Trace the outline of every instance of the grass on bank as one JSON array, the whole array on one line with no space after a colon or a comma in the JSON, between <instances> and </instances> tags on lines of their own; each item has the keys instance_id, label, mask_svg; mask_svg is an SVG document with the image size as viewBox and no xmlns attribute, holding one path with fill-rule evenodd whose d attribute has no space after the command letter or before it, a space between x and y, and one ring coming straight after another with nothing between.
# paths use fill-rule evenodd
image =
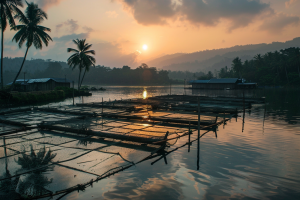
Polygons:
<instances>
[{"instance_id":1,"label":"grass on bank","mask_svg":"<svg viewBox=\"0 0 300 200\"><path fill-rule=\"evenodd\" d=\"M12 96L9 101L9 104L19 105L30 104L42 103L56 101L63 100L67 98L72 98L73 96L73 88L63 87L56 87L55 90L47 91L40 91L22 92L18 92L16 91L11 93ZM87 91L79 90L81 91L74 89L74 97L81 96L91 96L92 94ZM7 99L0 99L0 103L3 104L7 103Z\"/></svg>"}]
</instances>

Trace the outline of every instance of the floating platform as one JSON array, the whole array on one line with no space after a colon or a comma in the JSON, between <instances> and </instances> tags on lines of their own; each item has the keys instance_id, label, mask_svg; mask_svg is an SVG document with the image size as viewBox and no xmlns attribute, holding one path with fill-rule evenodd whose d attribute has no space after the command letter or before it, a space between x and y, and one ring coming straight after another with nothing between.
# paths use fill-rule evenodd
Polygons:
<instances>
[{"instance_id":1,"label":"floating platform","mask_svg":"<svg viewBox=\"0 0 300 200\"><path fill-rule=\"evenodd\" d=\"M263 103L265 99L233 98L220 97L216 98L176 95L167 95L142 99L133 99L82 104L74 106L63 106L51 107L47 106L7 109L0 112L0 162L4 167L0 168L0 182L8 183L0 186L0 198L17 197L26 196L30 199L35 199L55 196L60 197L74 191L81 191L90 186L95 182L129 168L146 160L155 159L152 164L162 159L167 163L167 155L185 146L189 146L207 133L212 132L217 136L217 127L221 125L225 126L227 121L236 116L241 111L250 110L253 103ZM72 180L72 183L64 184L73 186L56 190L60 180L51 180L51 178L63 175L66 176L64 180ZM191 134L199 129L202 133L199 138ZM43 184L37 184L36 180L43 180ZM178 139L187 141L183 143L177 143ZM67 177L75 174L77 177Z\"/></svg>"}]
</instances>

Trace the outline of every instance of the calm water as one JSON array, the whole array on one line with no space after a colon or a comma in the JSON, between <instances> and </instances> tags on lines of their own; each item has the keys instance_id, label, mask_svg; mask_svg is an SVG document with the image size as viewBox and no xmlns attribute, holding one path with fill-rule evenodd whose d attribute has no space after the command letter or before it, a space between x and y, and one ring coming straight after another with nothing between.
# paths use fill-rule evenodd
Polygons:
<instances>
[{"instance_id":1,"label":"calm water","mask_svg":"<svg viewBox=\"0 0 300 200\"><path fill-rule=\"evenodd\" d=\"M295 199L300 200L300 90L253 90L246 92L245 96L266 97L266 105L254 105L250 111L246 111L245 116L241 112L238 117L232 119L224 126L219 126L216 139L215 133L211 132L200 139L200 163L199 170L197 170L197 142L193 143L189 153L187 145L180 148L167 156L167 165L163 158L152 165L154 159L145 161L105 179L93 184L93 187L89 187L83 192L72 192L61 199L188 199ZM106 92L93 92L93 97L75 98L75 103L101 101L103 96L104 101L142 97L144 89L151 96L170 94L170 87L108 87ZM200 91L201 95L219 96L217 95L241 96L241 91ZM182 86L172 86L171 94L199 94L199 91L184 90ZM54 180L59 180L73 186L73 174L69 176L62 171L60 176L53 177ZM182 146L187 143L187 137L182 137L173 148ZM61 105L72 104L72 99L68 99L62 102L50 105ZM195 139L197 134L193 134L191 139Z\"/></svg>"}]
</instances>

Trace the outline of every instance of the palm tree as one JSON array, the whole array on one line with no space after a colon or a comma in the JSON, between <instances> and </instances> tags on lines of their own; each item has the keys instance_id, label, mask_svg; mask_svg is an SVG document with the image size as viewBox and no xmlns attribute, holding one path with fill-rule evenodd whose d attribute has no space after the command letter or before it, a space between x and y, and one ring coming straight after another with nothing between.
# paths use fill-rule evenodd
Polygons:
<instances>
[{"instance_id":1,"label":"palm tree","mask_svg":"<svg viewBox=\"0 0 300 200\"><path fill-rule=\"evenodd\" d=\"M11 27L15 26L15 24L13 14L16 13L20 13L21 11L17 8L18 6L23 7L23 5L22 0L0 0L0 11L1 17L0 15L1 24L0 22L1 34L1 89L3 89L3 83L4 85L3 78L3 59L4 41L4 32L7 26L7 19Z\"/></svg>"},{"instance_id":2,"label":"palm tree","mask_svg":"<svg viewBox=\"0 0 300 200\"><path fill-rule=\"evenodd\" d=\"M83 81L86 71L89 71L90 66L93 65L95 66L95 63L96 61L94 57L89 55L90 54L95 55L95 51L90 49L92 45L92 44L85 43L86 41L86 39L82 39L82 40L77 39L72 41L77 45L77 49L69 48L68 47L67 52L74 52L68 59L67 61L69 66L73 68L71 69L75 69L77 65L79 69L78 88L79 91L80 89L80 87ZM83 76L81 81L81 73L83 69L85 69L84 75Z\"/></svg>"},{"instance_id":3,"label":"palm tree","mask_svg":"<svg viewBox=\"0 0 300 200\"><path fill-rule=\"evenodd\" d=\"M12 41L16 40L15 41L19 46L20 49L25 41L26 41L26 50L24 58L20 68L14 80L11 89L12 92L16 80L18 77L22 69L27 56L28 51L29 49L32 45L33 44L36 49L42 49L43 42L47 47L50 40L52 42L52 38L45 32L51 32L51 29L39 25L45 20L43 19L47 19L47 15L44 11L39 8L38 9L38 5L33 3L28 3L26 0L26 2L28 6L25 11L25 16L23 13L19 13L16 17L22 25L18 25L11 28L14 30L18 31L13 38Z\"/></svg>"}]
</instances>

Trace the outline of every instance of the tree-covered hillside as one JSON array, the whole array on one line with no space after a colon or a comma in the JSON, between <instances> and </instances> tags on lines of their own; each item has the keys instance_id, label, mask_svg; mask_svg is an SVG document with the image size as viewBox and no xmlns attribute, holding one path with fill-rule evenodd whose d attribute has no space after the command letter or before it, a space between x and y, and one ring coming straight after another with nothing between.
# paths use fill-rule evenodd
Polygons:
<instances>
[{"instance_id":1,"label":"tree-covered hillside","mask_svg":"<svg viewBox=\"0 0 300 200\"><path fill-rule=\"evenodd\" d=\"M242 61L238 56L232 62L232 67L227 67L221 68L219 72L219 78L228 78L239 77L244 79L248 82L256 82L260 85L277 86L284 86L288 85L291 86L296 85L300 86L300 48L293 47L285 49L279 51L269 52L263 55L257 54L253 59L249 60Z\"/></svg>"}]
</instances>

